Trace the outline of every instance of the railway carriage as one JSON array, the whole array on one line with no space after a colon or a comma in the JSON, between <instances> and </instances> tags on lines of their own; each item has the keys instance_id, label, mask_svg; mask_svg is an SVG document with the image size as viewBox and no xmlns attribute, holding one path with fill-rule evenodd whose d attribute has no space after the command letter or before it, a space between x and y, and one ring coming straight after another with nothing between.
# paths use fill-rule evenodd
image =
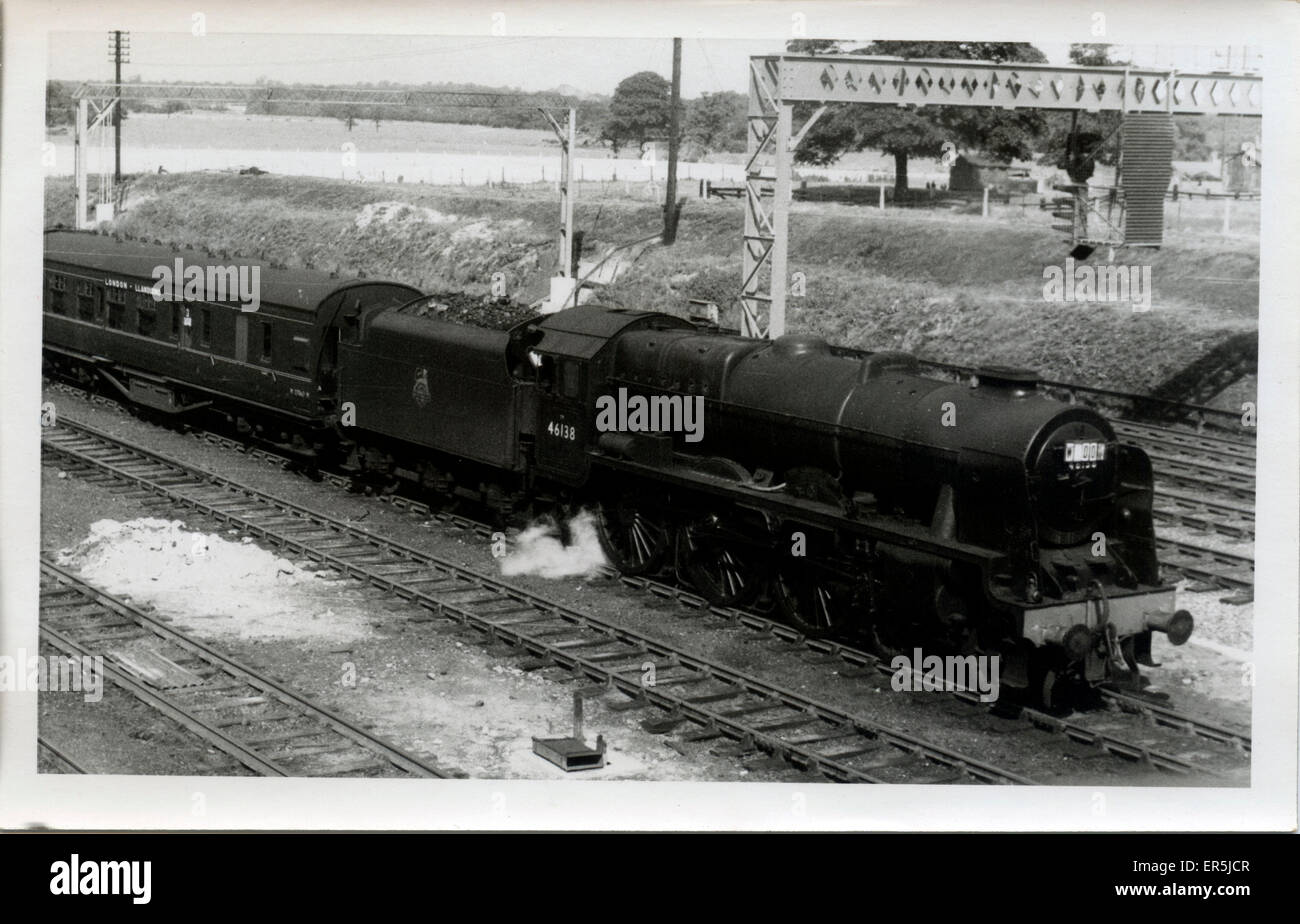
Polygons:
<instances>
[{"instance_id":1,"label":"railway carriage","mask_svg":"<svg viewBox=\"0 0 1300 924\"><path fill-rule=\"evenodd\" d=\"M90 233L47 231L43 306L45 357L57 370L103 384L131 402L168 415L180 415L211 408L231 416L240 428L300 454L311 454L314 440L303 436L330 426L335 409L339 330L370 307L403 303L420 294L416 289L393 283L340 279L323 272L277 268L268 264ZM155 297L163 271L173 275L178 267L242 271L257 280L257 308L252 311L227 284L222 292L210 286L206 272L199 297Z\"/></svg>"}]
</instances>

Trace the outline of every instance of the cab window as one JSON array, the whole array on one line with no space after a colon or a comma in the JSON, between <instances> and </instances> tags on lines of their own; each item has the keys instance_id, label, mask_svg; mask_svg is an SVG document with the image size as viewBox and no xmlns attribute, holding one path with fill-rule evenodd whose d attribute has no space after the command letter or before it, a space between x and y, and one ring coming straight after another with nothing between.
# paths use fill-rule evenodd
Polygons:
<instances>
[{"instance_id":1,"label":"cab window","mask_svg":"<svg viewBox=\"0 0 1300 924\"><path fill-rule=\"evenodd\" d=\"M557 391L561 396L575 400L581 398L583 389L583 369L580 363L574 360L564 360L559 363L559 373L557 385Z\"/></svg>"}]
</instances>

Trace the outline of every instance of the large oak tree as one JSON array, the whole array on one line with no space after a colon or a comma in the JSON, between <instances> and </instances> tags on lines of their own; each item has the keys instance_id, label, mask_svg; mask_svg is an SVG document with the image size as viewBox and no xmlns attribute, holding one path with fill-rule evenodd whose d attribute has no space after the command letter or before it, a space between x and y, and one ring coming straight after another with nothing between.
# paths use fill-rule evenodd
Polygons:
<instances>
[{"instance_id":1,"label":"large oak tree","mask_svg":"<svg viewBox=\"0 0 1300 924\"><path fill-rule=\"evenodd\" d=\"M912 157L939 157L945 141L951 141L959 148L978 151L999 159L1030 158L1033 143L1047 125L1041 112L1030 109L1007 110L969 107L837 104L808 133L796 154L796 162L824 165L831 163L847 152L872 148L893 156L895 163L895 196L905 196L908 188L908 160ZM961 59L1006 62L1046 63L1047 59L1035 46L1023 43L873 41L864 47L848 48L846 53L918 59ZM813 107L801 106L796 113L805 118ZM818 52L842 50L821 45Z\"/></svg>"}]
</instances>

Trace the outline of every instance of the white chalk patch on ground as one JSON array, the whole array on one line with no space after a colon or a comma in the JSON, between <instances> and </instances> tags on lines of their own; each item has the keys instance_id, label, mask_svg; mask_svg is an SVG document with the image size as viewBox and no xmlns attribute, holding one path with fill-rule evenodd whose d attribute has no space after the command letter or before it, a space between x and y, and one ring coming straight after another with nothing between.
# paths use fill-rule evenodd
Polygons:
<instances>
[{"instance_id":1,"label":"white chalk patch on ground","mask_svg":"<svg viewBox=\"0 0 1300 924\"><path fill-rule=\"evenodd\" d=\"M463 768L474 778L599 780L622 779L708 779L698 764L682 759L665 745L662 738L638 729L639 716L609 712L599 699L587 701L583 740L594 748L599 734L605 737L608 746L605 768L569 773L533 753L532 738L569 738L573 733L571 691L540 676L491 662L471 646L457 646L433 649L352 691L341 691L334 702L336 708L380 717L376 732L403 743L415 752L435 755L445 765ZM364 696L364 706L349 701L349 696Z\"/></svg>"},{"instance_id":2,"label":"white chalk patch on ground","mask_svg":"<svg viewBox=\"0 0 1300 924\"><path fill-rule=\"evenodd\" d=\"M455 230L450 237L453 244L485 242L493 242L503 233L523 231L529 227L530 223L522 219L480 219Z\"/></svg>"},{"instance_id":3,"label":"white chalk patch on ground","mask_svg":"<svg viewBox=\"0 0 1300 924\"><path fill-rule=\"evenodd\" d=\"M364 229L373 223L388 224L394 221L413 223L448 224L461 220L460 216L449 213L444 213L432 208L415 206L400 201L387 201L366 204L354 221L356 229Z\"/></svg>"},{"instance_id":4,"label":"white chalk patch on ground","mask_svg":"<svg viewBox=\"0 0 1300 924\"><path fill-rule=\"evenodd\" d=\"M566 545L559 537L557 527L552 523L539 523L528 527L515 538L513 547L501 561L501 570L504 577L531 575L550 579L593 575L607 563L597 535L595 516L585 509L569 521L570 542Z\"/></svg>"},{"instance_id":5,"label":"white chalk patch on ground","mask_svg":"<svg viewBox=\"0 0 1300 924\"><path fill-rule=\"evenodd\" d=\"M1153 636L1152 653L1153 659L1161 667L1144 669L1144 673L1151 682L1153 691L1173 692L1179 690L1190 690L1203 697L1250 709L1253 697L1253 674L1246 664L1204 647L1189 644L1176 647L1169 644L1164 635L1157 633Z\"/></svg>"},{"instance_id":6,"label":"white chalk patch on ground","mask_svg":"<svg viewBox=\"0 0 1300 924\"><path fill-rule=\"evenodd\" d=\"M1192 638L1199 641L1207 641L1241 651L1249 651L1253 649L1254 603L1234 604L1222 602L1235 596L1236 591L1221 589L1202 591L1192 591L1187 588L1197 582L1185 580L1178 583L1177 606L1190 612L1195 622Z\"/></svg>"},{"instance_id":7,"label":"white chalk patch on ground","mask_svg":"<svg viewBox=\"0 0 1300 924\"><path fill-rule=\"evenodd\" d=\"M1194 592L1187 588L1198 583L1184 579L1177 584L1176 606L1189 611L1195 621L1193 635L1186 645L1173 647L1162 633L1153 633L1152 657L1161 667L1143 670L1154 690L1172 693L1181 691L1244 710L1244 721L1248 722L1253 696L1252 674L1249 667L1253 642L1254 604L1235 605L1221 602L1235 595L1233 591L1221 589Z\"/></svg>"},{"instance_id":8,"label":"white chalk patch on ground","mask_svg":"<svg viewBox=\"0 0 1300 924\"><path fill-rule=\"evenodd\" d=\"M137 604L147 604L182 628L207 635L267 639L324 638L339 642L368 637L373 633L365 614L353 604L357 593L350 583L328 580L248 541L232 541L217 534L188 531L181 521L143 518L125 522L105 518L92 524L88 536L75 547L59 552L58 562L79 574L84 580L112 594L127 597Z\"/></svg>"}]
</instances>

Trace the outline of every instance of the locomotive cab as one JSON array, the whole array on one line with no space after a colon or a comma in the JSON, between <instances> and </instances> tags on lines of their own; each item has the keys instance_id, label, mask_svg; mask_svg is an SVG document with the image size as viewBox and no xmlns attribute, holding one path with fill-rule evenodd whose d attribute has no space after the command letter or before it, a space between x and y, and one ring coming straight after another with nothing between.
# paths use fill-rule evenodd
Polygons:
<instances>
[{"instance_id":1,"label":"locomotive cab","mask_svg":"<svg viewBox=\"0 0 1300 924\"><path fill-rule=\"evenodd\" d=\"M517 370L530 370L537 386L537 414L535 422L535 461L537 474L569 486L583 485L590 476L590 451L599 437L594 425L596 400L607 391L614 344L622 333L631 329L692 327L689 322L661 314L598 306L581 306L524 323L511 332L512 366Z\"/></svg>"}]
</instances>

